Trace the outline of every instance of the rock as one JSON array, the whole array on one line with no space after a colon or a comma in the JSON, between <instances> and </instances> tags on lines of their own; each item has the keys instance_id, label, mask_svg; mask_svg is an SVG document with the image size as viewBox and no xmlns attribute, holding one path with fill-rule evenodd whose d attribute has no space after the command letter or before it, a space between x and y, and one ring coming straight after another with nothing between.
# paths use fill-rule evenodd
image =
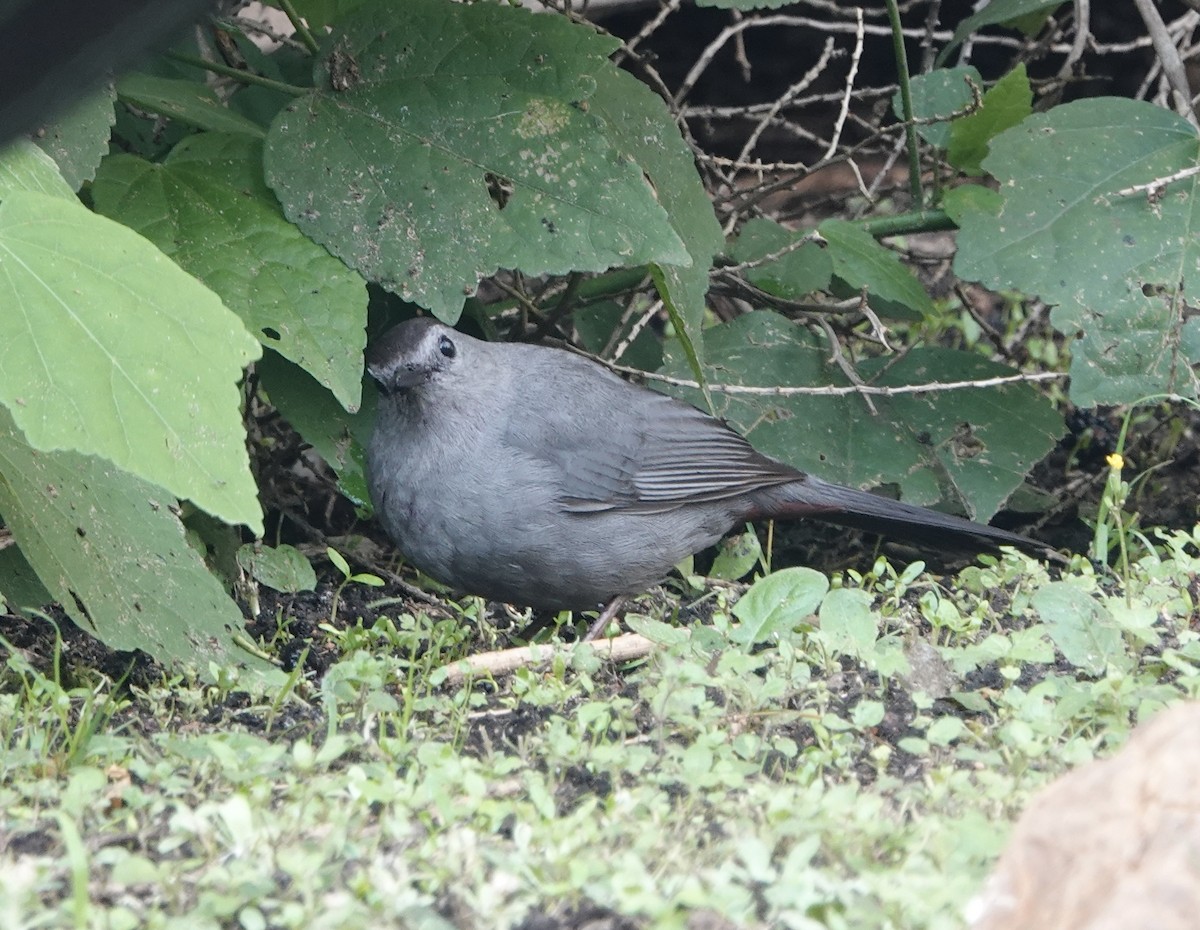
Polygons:
<instances>
[{"instance_id":1,"label":"rock","mask_svg":"<svg viewBox=\"0 0 1200 930\"><path fill-rule=\"evenodd\" d=\"M1187 703L1162 712L1136 730L1127 743L1114 757L1090 763L1060 778L1035 797L1018 822L1008 846L980 895L967 907L970 930L1194 930L1200 922L1200 703Z\"/></svg>"}]
</instances>

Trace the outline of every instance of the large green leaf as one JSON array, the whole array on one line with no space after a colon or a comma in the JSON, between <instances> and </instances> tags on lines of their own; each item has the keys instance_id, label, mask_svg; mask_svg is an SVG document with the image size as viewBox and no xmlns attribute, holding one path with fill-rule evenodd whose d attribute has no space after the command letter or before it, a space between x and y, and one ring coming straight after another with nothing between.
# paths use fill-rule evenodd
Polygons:
<instances>
[{"instance_id":1,"label":"large green leaf","mask_svg":"<svg viewBox=\"0 0 1200 930\"><path fill-rule=\"evenodd\" d=\"M701 332L713 255L723 247L723 235L696 169L692 151L685 144L672 117L661 99L628 73L603 67L596 72L597 85L590 109L606 122L607 132L617 147L639 164L654 187L658 201L666 208L669 221L687 250L690 261L687 265L662 261L656 264L655 281L680 336L688 341L697 359L703 354Z\"/></svg>"},{"instance_id":2,"label":"large green leaf","mask_svg":"<svg viewBox=\"0 0 1200 930\"><path fill-rule=\"evenodd\" d=\"M905 444L921 454L899 482L906 499L950 500L970 516L986 519L1000 509L1029 472L1054 446L1063 431L1063 420L1050 403L1031 385L1013 384L997 387L909 393L873 399L883 418L892 423ZM933 347L912 350L899 359L877 358L860 362L858 372L873 386L890 387L937 382L967 382L1017 374L1014 370L967 352ZM850 430L860 442L862 431L874 431L878 422L860 417Z\"/></svg>"},{"instance_id":3,"label":"large green leaf","mask_svg":"<svg viewBox=\"0 0 1200 930\"><path fill-rule=\"evenodd\" d=\"M42 127L34 134L34 142L54 159L67 183L74 190L78 190L84 182L92 179L103 156L107 152L111 129L115 119L114 103L115 93L112 84L107 84L101 90L86 97L75 104L52 123Z\"/></svg>"},{"instance_id":4,"label":"large green leaf","mask_svg":"<svg viewBox=\"0 0 1200 930\"><path fill-rule=\"evenodd\" d=\"M826 241L835 276L855 290L866 289L872 299L873 309L881 316L906 319L933 314L932 300L909 268L903 265L898 255L877 241L872 235L853 223L839 219L830 219L820 223L819 232Z\"/></svg>"},{"instance_id":5,"label":"large green leaf","mask_svg":"<svg viewBox=\"0 0 1200 930\"><path fill-rule=\"evenodd\" d=\"M364 280L285 220L273 195L259 181L258 190L237 183L254 165L261 171L261 145L253 138L206 133L184 141L162 165L128 155L109 156L104 162L92 189L96 209L143 234L183 267L213 289L263 343L303 367L330 390L347 409L356 409L359 404L366 318L367 295Z\"/></svg>"},{"instance_id":6,"label":"large green leaf","mask_svg":"<svg viewBox=\"0 0 1200 930\"><path fill-rule=\"evenodd\" d=\"M602 120L588 112L599 72L614 67L605 59L617 42L563 18L492 3L467 5L438 0L409 0L402 4L369 3L351 14L329 38L315 73L316 89L281 112L268 133L266 175L292 221L369 279L453 322L478 281L503 266L543 274L652 262L687 265L691 259L638 166L610 143Z\"/></svg>"},{"instance_id":7,"label":"large green leaf","mask_svg":"<svg viewBox=\"0 0 1200 930\"><path fill-rule=\"evenodd\" d=\"M293 0L293 5L299 14L303 17L310 28L315 29L320 26L330 24L346 14L350 10L360 6L365 0Z\"/></svg>"},{"instance_id":8,"label":"large green leaf","mask_svg":"<svg viewBox=\"0 0 1200 930\"><path fill-rule=\"evenodd\" d=\"M225 106L214 91L199 81L167 78L133 72L122 76L115 87L121 100L147 111L176 120L203 130L246 134L261 139L264 133L261 127Z\"/></svg>"},{"instance_id":9,"label":"large green leaf","mask_svg":"<svg viewBox=\"0 0 1200 930\"><path fill-rule=\"evenodd\" d=\"M795 232L774 221L763 218L754 218L747 222L730 248L731 257L738 262L757 262L744 271L747 280L768 294L796 301L808 298L812 293L829 290L833 272L833 263L825 244L812 240L785 252L783 251L801 240L804 234ZM778 257L763 261L770 254Z\"/></svg>"},{"instance_id":10,"label":"large green leaf","mask_svg":"<svg viewBox=\"0 0 1200 930\"><path fill-rule=\"evenodd\" d=\"M768 293L798 301L815 291L845 292L866 289L876 312L885 317L912 319L932 312L932 303L926 291L894 252L881 244L870 234L855 224L837 219L826 220L818 227L824 243L810 242L768 260L763 259L802 239L805 234L789 230L774 221L759 218L748 222L731 248L733 257L740 262L759 262L746 271L747 279Z\"/></svg>"},{"instance_id":11,"label":"large green leaf","mask_svg":"<svg viewBox=\"0 0 1200 930\"><path fill-rule=\"evenodd\" d=\"M0 169L0 402L7 407L32 446L42 450L69 449L99 455L230 522L261 529L261 514L246 452L236 384L245 365L259 355L258 345L216 296L134 232L63 197L19 189L14 172Z\"/></svg>"},{"instance_id":12,"label":"large green leaf","mask_svg":"<svg viewBox=\"0 0 1200 930\"><path fill-rule=\"evenodd\" d=\"M1065 4L1066 0L991 0L984 7L961 21L957 27L949 43L939 54L935 63L940 66L966 37L987 26L1002 24L1015 26L1028 32L1038 28L1051 11Z\"/></svg>"},{"instance_id":13,"label":"large green leaf","mask_svg":"<svg viewBox=\"0 0 1200 930\"><path fill-rule=\"evenodd\" d=\"M927 73L913 76L911 83L911 93L914 116L918 119L932 121L918 124L915 129L923 139L939 148L945 149L949 142L951 126L950 116L963 109L973 102L972 84L982 92L983 80L975 67L967 66L944 69L937 69ZM893 111L899 118L903 115L900 90L893 95Z\"/></svg>"},{"instance_id":14,"label":"large green leaf","mask_svg":"<svg viewBox=\"0 0 1200 930\"><path fill-rule=\"evenodd\" d=\"M1200 176L1167 184L1159 201L1153 203L1146 194L1119 195L1120 190L1164 178L1200 161L1200 138L1185 120L1150 103L1114 98L1099 98L1067 104L1033 116L994 139L984 167L1000 181L999 207L960 205L957 274L992 287L1032 293L1055 305L1051 322L1072 338L1071 396L1079 404L1124 403L1167 390L1196 394L1198 384L1192 366L1200 361L1179 308L1200 283Z\"/></svg>"},{"instance_id":15,"label":"large green leaf","mask_svg":"<svg viewBox=\"0 0 1200 930\"><path fill-rule=\"evenodd\" d=\"M879 414L873 414L861 396L757 395L712 391L717 413L750 439L760 450L829 480L863 488L895 483L906 501L926 505L942 503L982 520L990 517L1022 482L1026 473L1053 446L1062 426L1051 406L1030 387L1018 384L999 388L979 388L871 397ZM767 311L758 311L706 331L708 380L716 384L797 387L847 384L844 375L830 360L828 346L805 329ZM875 359L857 364L866 383L881 386L976 380L1015 372L973 354L941 349L914 350L901 360ZM687 369L677 355L668 359L667 372L685 376ZM699 406L699 391L672 390Z\"/></svg>"},{"instance_id":16,"label":"large green leaf","mask_svg":"<svg viewBox=\"0 0 1200 930\"><path fill-rule=\"evenodd\" d=\"M208 663L245 663L264 670L269 667L234 645L232 637L243 629L243 616L185 540L183 529L172 509L174 501L157 488L97 458L70 452L42 452L29 447L7 411L0 407L0 512L25 556L47 589L81 628L88 630L113 649L142 649L167 666L184 663L207 671Z\"/></svg>"},{"instance_id":17,"label":"large green leaf","mask_svg":"<svg viewBox=\"0 0 1200 930\"><path fill-rule=\"evenodd\" d=\"M972 175L983 175L981 161L988 154L990 141L1003 131L1017 125L1032 113L1032 91L1024 65L1020 64L999 81L983 95L982 104L976 112L955 121L950 128L950 140L947 153L947 160L962 172Z\"/></svg>"},{"instance_id":18,"label":"large green leaf","mask_svg":"<svg viewBox=\"0 0 1200 930\"><path fill-rule=\"evenodd\" d=\"M74 191L65 180L53 159L42 150L30 142L19 139L7 148L0 150L0 194L8 190L37 192L58 198L72 204L78 203Z\"/></svg>"}]
</instances>

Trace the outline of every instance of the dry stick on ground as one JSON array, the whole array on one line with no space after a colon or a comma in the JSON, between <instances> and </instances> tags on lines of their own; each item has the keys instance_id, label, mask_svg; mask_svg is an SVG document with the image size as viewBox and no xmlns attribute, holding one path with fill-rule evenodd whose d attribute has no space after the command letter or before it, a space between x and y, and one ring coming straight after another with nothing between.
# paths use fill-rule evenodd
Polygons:
<instances>
[{"instance_id":1,"label":"dry stick on ground","mask_svg":"<svg viewBox=\"0 0 1200 930\"><path fill-rule=\"evenodd\" d=\"M646 656L656 648L656 643L639 634L630 633L611 638L571 644L553 645L534 645L476 654L441 667L446 673L445 681L450 684L458 684L470 677L495 677L509 674L520 668L544 666L559 657L568 656L576 649L588 649L600 656L614 662L625 662Z\"/></svg>"}]
</instances>

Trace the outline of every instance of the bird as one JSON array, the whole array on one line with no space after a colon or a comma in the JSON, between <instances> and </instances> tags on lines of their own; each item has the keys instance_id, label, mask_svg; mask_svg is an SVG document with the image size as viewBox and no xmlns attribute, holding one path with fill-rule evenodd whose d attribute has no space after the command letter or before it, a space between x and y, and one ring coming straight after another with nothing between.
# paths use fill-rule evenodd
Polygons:
<instances>
[{"instance_id":1,"label":"bird","mask_svg":"<svg viewBox=\"0 0 1200 930\"><path fill-rule=\"evenodd\" d=\"M555 347L479 340L425 316L398 323L367 347L366 370L379 388L377 417L366 455L368 490L382 526L408 561L427 575L458 591L505 603L551 611L591 609L652 587L688 556L716 543L733 528L757 519L809 518L942 546L955 544L992 549L1004 544L1036 552L1046 547L1020 534L826 481L761 453L726 423L680 400L623 379L592 360Z\"/></svg>"}]
</instances>

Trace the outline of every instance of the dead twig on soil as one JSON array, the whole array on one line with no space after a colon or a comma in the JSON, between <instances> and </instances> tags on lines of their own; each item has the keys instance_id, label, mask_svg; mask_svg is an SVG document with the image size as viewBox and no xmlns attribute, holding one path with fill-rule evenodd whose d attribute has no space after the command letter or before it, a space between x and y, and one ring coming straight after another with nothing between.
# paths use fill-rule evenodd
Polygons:
<instances>
[{"instance_id":1,"label":"dead twig on soil","mask_svg":"<svg viewBox=\"0 0 1200 930\"><path fill-rule=\"evenodd\" d=\"M457 685L470 677L488 676L493 677L504 676L522 667L539 667L550 663L556 658L569 655L577 648L588 649L613 662L625 662L648 655L656 647L654 642L639 634L628 633L613 638L566 644L531 645L477 654L441 667L446 671L446 682Z\"/></svg>"}]
</instances>

